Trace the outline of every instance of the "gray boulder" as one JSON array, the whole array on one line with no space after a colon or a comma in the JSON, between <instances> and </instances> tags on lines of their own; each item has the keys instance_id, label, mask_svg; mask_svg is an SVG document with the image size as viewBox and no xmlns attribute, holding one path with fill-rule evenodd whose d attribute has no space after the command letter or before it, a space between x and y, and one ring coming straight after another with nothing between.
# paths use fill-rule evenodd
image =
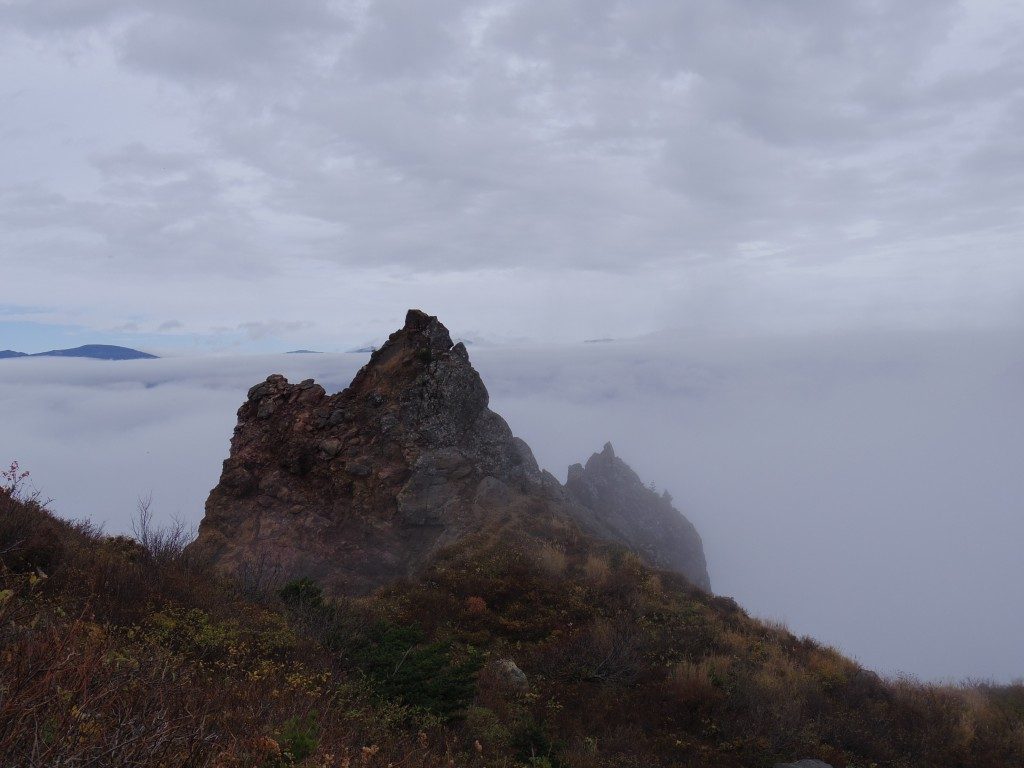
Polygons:
<instances>
[{"instance_id":1,"label":"gray boulder","mask_svg":"<svg viewBox=\"0 0 1024 768\"><path fill-rule=\"evenodd\" d=\"M498 660L496 667L498 671L507 684L516 690L524 693L529 687L528 679L526 675L518 666L515 661L509 658Z\"/></svg>"}]
</instances>

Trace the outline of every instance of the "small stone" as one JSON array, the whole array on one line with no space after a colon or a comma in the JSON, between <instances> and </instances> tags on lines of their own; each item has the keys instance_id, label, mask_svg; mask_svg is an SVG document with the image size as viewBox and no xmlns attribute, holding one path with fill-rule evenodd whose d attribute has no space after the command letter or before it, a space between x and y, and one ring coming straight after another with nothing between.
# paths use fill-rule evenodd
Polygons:
<instances>
[{"instance_id":1,"label":"small stone","mask_svg":"<svg viewBox=\"0 0 1024 768\"><path fill-rule=\"evenodd\" d=\"M335 439L329 439L321 442L320 447L327 455L332 457L336 456L341 452L342 446L342 441Z\"/></svg>"},{"instance_id":2,"label":"small stone","mask_svg":"<svg viewBox=\"0 0 1024 768\"><path fill-rule=\"evenodd\" d=\"M527 676L512 659L508 658L498 660L496 664L496 669L503 679L508 684L513 688L521 692L528 690L529 684Z\"/></svg>"},{"instance_id":3,"label":"small stone","mask_svg":"<svg viewBox=\"0 0 1024 768\"><path fill-rule=\"evenodd\" d=\"M371 475L371 469L365 465L356 463L346 465L345 470L348 474L358 477L365 477Z\"/></svg>"}]
</instances>

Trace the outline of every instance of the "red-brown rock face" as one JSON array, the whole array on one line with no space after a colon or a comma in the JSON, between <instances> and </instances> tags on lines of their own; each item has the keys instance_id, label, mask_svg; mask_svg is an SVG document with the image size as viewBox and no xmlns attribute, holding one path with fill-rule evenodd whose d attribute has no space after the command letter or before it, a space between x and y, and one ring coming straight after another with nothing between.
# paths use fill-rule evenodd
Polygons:
<instances>
[{"instance_id":1,"label":"red-brown rock face","mask_svg":"<svg viewBox=\"0 0 1024 768\"><path fill-rule=\"evenodd\" d=\"M513 435L504 420L488 408L488 395L462 344L453 345L447 329L434 317L410 309L404 327L390 337L344 391L330 396L311 380L294 385L276 374L251 389L242 407L219 484L210 494L194 550L213 559L222 569L234 573L273 566L283 577L310 576L337 593L359 593L404 576L413 575L440 547L501 518L516 514L542 514L569 517L594 533L607 534L596 510L581 510L552 475L540 471L529 447Z\"/></svg>"}]
</instances>

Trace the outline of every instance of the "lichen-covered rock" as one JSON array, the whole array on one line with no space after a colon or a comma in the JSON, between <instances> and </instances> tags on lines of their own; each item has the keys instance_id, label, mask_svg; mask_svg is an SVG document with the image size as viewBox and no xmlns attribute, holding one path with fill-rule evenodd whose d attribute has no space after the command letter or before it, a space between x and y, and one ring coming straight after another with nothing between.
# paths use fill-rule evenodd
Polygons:
<instances>
[{"instance_id":1,"label":"lichen-covered rock","mask_svg":"<svg viewBox=\"0 0 1024 768\"><path fill-rule=\"evenodd\" d=\"M582 495L572 496L553 476L540 470L529 446L513 435L505 421L488 408L489 396L463 345L453 343L447 330L435 317L410 309L403 328L390 336L343 392L329 395L311 379L294 386L277 374L251 388L241 409L219 484L210 493L194 550L226 571L239 573L257 565L278 567L283 578L306 576L319 581L328 592L357 594L419 571L440 548L514 512L571 519L598 533L631 546L629 527L611 528L606 508L613 496L602 482L595 485L593 510ZM657 563L689 575L678 559L664 558Z\"/></svg>"}]
</instances>

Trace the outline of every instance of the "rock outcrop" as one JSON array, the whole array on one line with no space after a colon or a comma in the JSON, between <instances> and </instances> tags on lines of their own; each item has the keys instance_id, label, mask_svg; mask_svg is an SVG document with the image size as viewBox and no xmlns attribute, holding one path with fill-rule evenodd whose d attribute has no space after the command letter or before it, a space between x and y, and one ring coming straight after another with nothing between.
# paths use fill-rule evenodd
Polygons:
<instances>
[{"instance_id":1,"label":"rock outcrop","mask_svg":"<svg viewBox=\"0 0 1024 768\"><path fill-rule=\"evenodd\" d=\"M622 460L616 456L611 443L606 443L602 452L593 454L584 465L576 464L569 468L566 487L572 499L587 510L594 513L593 523L605 537L618 541L639 552L651 565L683 574L693 583L710 591L710 583L701 539L693 525L674 507L667 491L659 495L644 485L636 473Z\"/></svg>"},{"instance_id":2,"label":"rock outcrop","mask_svg":"<svg viewBox=\"0 0 1024 768\"><path fill-rule=\"evenodd\" d=\"M194 549L230 573L271 566L286 576L310 576L335 593L363 593L395 579L414 575L439 548L489 524L528 515L550 515L572 518L590 531L634 547L628 537L634 532L613 509L616 498L636 501L627 490L616 496L608 482L593 480L595 509L584 508L586 494L568 491L550 474L540 470L530 449L488 405L488 394L462 343L454 345L447 330L435 317L410 309L403 328L390 336L344 391L330 396L311 379L295 385L276 374L252 388L241 409L219 484L211 491ZM665 557L657 563L687 575L692 547L680 558ZM645 555L652 551L644 539L636 548ZM707 587L706 573L694 582ZM651 525L646 521L635 531L646 531ZM697 552L703 573L703 552Z\"/></svg>"}]
</instances>

